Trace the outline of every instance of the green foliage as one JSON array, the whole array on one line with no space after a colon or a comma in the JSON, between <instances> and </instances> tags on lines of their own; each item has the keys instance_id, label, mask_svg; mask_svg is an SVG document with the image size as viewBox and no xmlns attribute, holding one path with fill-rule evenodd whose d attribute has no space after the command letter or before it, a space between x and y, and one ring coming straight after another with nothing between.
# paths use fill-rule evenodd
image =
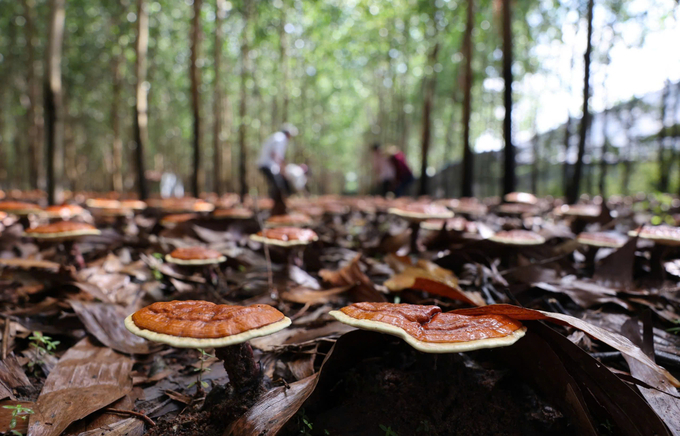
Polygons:
<instances>
[{"instance_id":1,"label":"green foliage","mask_svg":"<svg viewBox=\"0 0 680 436\"><path fill-rule=\"evenodd\" d=\"M9 426L12 435L22 436L22 433L16 430L17 423L17 419L26 420L28 415L34 414L34 411L30 408L25 407L19 404L13 406L11 405L6 405L2 407L6 409L12 410L11 420Z\"/></svg>"},{"instance_id":2,"label":"green foliage","mask_svg":"<svg viewBox=\"0 0 680 436\"><path fill-rule=\"evenodd\" d=\"M382 425L384 424L379 424L379 428L384 432L384 436L398 436L398 434L388 426Z\"/></svg>"},{"instance_id":3,"label":"green foliage","mask_svg":"<svg viewBox=\"0 0 680 436\"><path fill-rule=\"evenodd\" d=\"M199 386L201 388L206 388L210 385L207 382L202 380L202 377L204 373L208 372L212 369L208 367L204 367L205 362L209 359L215 357L215 356L208 353L203 349L199 349L200 354L199 358L200 364L200 368L194 368L194 371L197 372L197 380L189 384L188 387L189 389L195 385Z\"/></svg>"},{"instance_id":4,"label":"green foliage","mask_svg":"<svg viewBox=\"0 0 680 436\"><path fill-rule=\"evenodd\" d=\"M51 337L43 335L41 332L36 331L28 338L31 341L30 346L35 349L36 355L34 359L28 363L28 367L36 371L36 365L44 364L43 358L47 355L53 355L56 348L60 343L60 341L53 341Z\"/></svg>"}]
</instances>

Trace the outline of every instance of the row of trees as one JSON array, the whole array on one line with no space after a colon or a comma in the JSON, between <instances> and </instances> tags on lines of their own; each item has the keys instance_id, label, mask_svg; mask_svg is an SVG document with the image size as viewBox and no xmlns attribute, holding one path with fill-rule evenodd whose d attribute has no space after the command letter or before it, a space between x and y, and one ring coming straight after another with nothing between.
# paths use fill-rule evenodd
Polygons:
<instances>
[{"instance_id":1,"label":"row of trees","mask_svg":"<svg viewBox=\"0 0 680 436\"><path fill-rule=\"evenodd\" d=\"M541 68L531 49L540 34L559 40L569 11L576 11L588 42L584 55L583 114L579 123L578 158L567 194L571 201L578 196L587 137L590 58L592 49L594 0L571 2L488 0L455 0L333 1L312 3L299 0L171 1L130 0L106 1L24 0L7 5L11 12L0 17L1 81L15 84L0 91L0 178L22 187L49 186L50 201L59 201L61 180L71 189L131 189L135 183L142 198L150 193L144 182L146 170L177 172L190 183L194 196L203 190L248 192L248 187L261 183L254 171L248 171L259 144L285 120L300 125L301 134L292 151L292 160L309 162L318 191L341 189L345 172L356 171L364 188L371 183L367 144L376 140L400 146L412 162L420 162L420 193L428 192L427 175L432 163L463 157L462 194L473 195L474 139L489 129L502 131L505 144L503 190L515 190L515 151L512 128L524 127L526 120L512 120L513 82ZM623 20L628 20L624 0L603 0L599 7ZM485 87L485 79L503 77L503 93ZM493 114L500 105L505 108L502 123Z\"/></svg>"}]
</instances>

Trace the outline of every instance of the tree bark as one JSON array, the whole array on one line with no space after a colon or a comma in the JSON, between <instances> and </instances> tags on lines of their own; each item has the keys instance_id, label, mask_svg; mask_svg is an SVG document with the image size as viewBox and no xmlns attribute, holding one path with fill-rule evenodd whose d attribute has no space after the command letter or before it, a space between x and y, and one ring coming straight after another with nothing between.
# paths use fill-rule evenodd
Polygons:
<instances>
[{"instance_id":1,"label":"tree bark","mask_svg":"<svg viewBox=\"0 0 680 436\"><path fill-rule=\"evenodd\" d=\"M587 16L588 23L587 38L587 44L584 56L584 77L583 100L583 114L580 125L578 154L571 185L568 193L567 200L569 204L575 203L578 199L580 191L580 184L582 173L583 161L589 118L589 102L590 88L589 84L590 76L590 66L592 46L593 20L593 16L594 0L589 0Z\"/></svg>"},{"instance_id":2,"label":"tree bark","mask_svg":"<svg viewBox=\"0 0 680 436\"><path fill-rule=\"evenodd\" d=\"M49 204L58 204L63 202L63 193L62 182L64 167L63 132L63 122L61 66L62 49L65 15L65 0L50 0L50 15L48 41L44 79L45 119L47 154L47 177L48 199Z\"/></svg>"},{"instance_id":3,"label":"tree bark","mask_svg":"<svg viewBox=\"0 0 680 436\"><path fill-rule=\"evenodd\" d=\"M122 63L122 48L120 53L113 54L112 63L113 74L112 93L111 119L113 131L112 152L111 181L111 186L114 192L123 192L123 175L122 171L123 159L123 144L121 134L120 103L123 84Z\"/></svg>"},{"instance_id":4,"label":"tree bark","mask_svg":"<svg viewBox=\"0 0 680 436\"><path fill-rule=\"evenodd\" d=\"M625 150L624 167L622 175L622 191L625 195L629 194L630 177L632 172L632 157L634 145L633 142L633 137L631 133L631 129L633 124L633 116L632 112L633 106L633 102L627 104L627 114L625 126L626 145Z\"/></svg>"},{"instance_id":5,"label":"tree bark","mask_svg":"<svg viewBox=\"0 0 680 436\"><path fill-rule=\"evenodd\" d=\"M281 87L280 91L282 95L282 102L281 123L288 122L289 112L289 94L288 90L289 74L287 51L287 39L285 30L285 26L287 18L286 0L283 0L281 8L281 20L280 37L279 41L280 45L280 65L282 77Z\"/></svg>"},{"instance_id":6,"label":"tree bark","mask_svg":"<svg viewBox=\"0 0 680 436\"><path fill-rule=\"evenodd\" d=\"M512 65L513 58L512 51L512 14L510 0L503 0L502 5L503 35L503 75L505 87L504 88L504 102L505 112L503 128L505 142L504 151L504 163L503 194L507 194L515 191L516 180L515 173L515 152L512 140L512 86L513 82Z\"/></svg>"},{"instance_id":7,"label":"tree bark","mask_svg":"<svg viewBox=\"0 0 680 436\"><path fill-rule=\"evenodd\" d=\"M42 110L39 100L40 87L37 76L36 67L35 44L35 33L33 4L26 0L22 0L25 22L25 33L27 62L26 77L28 92L28 101L27 113L28 129L27 133L29 145L29 174L30 184L32 189L39 189L44 187L43 165L42 158L43 154L42 145Z\"/></svg>"},{"instance_id":8,"label":"tree bark","mask_svg":"<svg viewBox=\"0 0 680 436\"><path fill-rule=\"evenodd\" d=\"M242 38L241 54L242 64L240 91L239 114L240 121L239 122L238 138L239 150L239 171L240 193L242 200L248 192L247 177L246 131L247 127L245 118L247 113L247 86L246 86L249 70L249 37L248 33L249 25L250 6L251 0L244 0L243 10L244 28Z\"/></svg>"},{"instance_id":9,"label":"tree bark","mask_svg":"<svg viewBox=\"0 0 680 436\"><path fill-rule=\"evenodd\" d=\"M658 139L658 156L659 174L658 189L662 192L668 192L670 166L671 160L667 159L665 146L666 138L666 129L665 124L666 112L666 108L670 90L670 81L667 80L664 87L662 94L660 113L661 124L661 128L658 134L657 141Z\"/></svg>"},{"instance_id":10,"label":"tree bark","mask_svg":"<svg viewBox=\"0 0 680 436\"><path fill-rule=\"evenodd\" d=\"M436 85L437 73L433 70L430 77L425 78L424 88L425 94L423 104L422 136L421 143L421 171L419 193L422 196L427 195L428 191L428 177L427 173L428 163L428 158L431 140L431 127L432 125L431 114L434 103ZM440 45L437 41L430 54L428 63L432 66L435 65Z\"/></svg>"},{"instance_id":11,"label":"tree bark","mask_svg":"<svg viewBox=\"0 0 680 436\"><path fill-rule=\"evenodd\" d=\"M193 0L193 13L191 39L190 71L192 104L193 126L193 161L192 188L193 196L198 198L201 191L201 125L200 97L201 75L200 69L197 64L200 53L201 37L201 21L200 19L202 0Z\"/></svg>"},{"instance_id":12,"label":"tree bark","mask_svg":"<svg viewBox=\"0 0 680 436\"><path fill-rule=\"evenodd\" d=\"M539 147L540 143L538 135L534 128L534 135L532 139L532 144L533 160L531 170L531 191L534 195L538 195L538 187L540 166L540 156Z\"/></svg>"},{"instance_id":13,"label":"tree bark","mask_svg":"<svg viewBox=\"0 0 680 436\"><path fill-rule=\"evenodd\" d=\"M135 156L137 173L138 191L140 199L144 200L148 198L148 192L145 174L145 164L144 153L148 137L148 114L147 89L145 85L147 69L148 35L149 37L147 6L145 0L138 0L138 10L136 52L136 98L134 124L134 137L136 145Z\"/></svg>"},{"instance_id":14,"label":"tree bark","mask_svg":"<svg viewBox=\"0 0 680 436\"><path fill-rule=\"evenodd\" d=\"M601 151L600 162L600 168L599 181L598 185L600 194L604 200L606 197L606 193L607 163L606 156L609 147L608 126L609 111L606 108L603 112L603 143Z\"/></svg>"},{"instance_id":15,"label":"tree bark","mask_svg":"<svg viewBox=\"0 0 680 436\"><path fill-rule=\"evenodd\" d=\"M224 32L223 26L226 13L226 0L216 0L216 24L214 44L214 85L213 108L214 123L213 136L213 167L214 189L217 195L222 195L223 191L222 158L222 147L223 105L221 67L221 55L223 42Z\"/></svg>"},{"instance_id":16,"label":"tree bark","mask_svg":"<svg viewBox=\"0 0 680 436\"><path fill-rule=\"evenodd\" d=\"M473 197L473 185L474 155L471 148L470 139L470 124L472 84L473 80L472 73L472 34L474 22L473 0L468 0L467 20L463 45L463 54L465 58L464 83L463 117L462 116L463 132L462 192L461 193L462 197Z\"/></svg>"}]
</instances>

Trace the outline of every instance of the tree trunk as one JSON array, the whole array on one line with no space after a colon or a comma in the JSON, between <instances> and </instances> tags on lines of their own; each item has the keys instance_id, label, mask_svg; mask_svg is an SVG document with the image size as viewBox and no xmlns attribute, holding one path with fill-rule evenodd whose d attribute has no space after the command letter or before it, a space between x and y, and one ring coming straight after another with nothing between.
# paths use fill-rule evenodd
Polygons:
<instances>
[{"instance_id":1,"label":"tree trunk","mask_svg":"<svg viewBox=\"0 0 680 436\"><path fill-rule=\"evenodd\" d=\"M513 83L512 64L513 59L512 50L512 14L510 0L503 0L502 4L503 36L503 64L504 92L504 101L505 113L503 126L503 130L505 142L504 151L504 163L503 194L507 194L515 191L516 180L515 173L515 152L512 140L512 87Z\"/></svg>"},{"instance_id":2,"label":"tree trunk","mask_svg":"<svg viewBox=\"0 0 680 436\"><path fill-rule=\"evenodd\" d=\"M600 162L600 168L599 181L598 185L600 194L604 200L606 197L606 192L607 164L606 155L608 151L609 146L608 129L608 124L609 112L606 108L603 112L603 142L601 151Z\"/></svg>"},{"instance_id":3,"label":"tree trunk","mask_svg":"<svg viewBox=\"0 0 680 436\"><path fill-rule=\"evenodd\" d=\"M281 87L280 91L282 95L282 102L281 123L288 122L289 112L289 94L288 90L289 74L287 51L287 40L285 28L287 17L286 0L283 0L281 8L281 18L280 37L279 41L280 45L280 65L282 77Z\"/></svg>"},{"instance_id":4,"label":"tree trunk","mask_svg":"<svg viewBox=\"0 0 680 436\"><path fill-rule=\"evenodd\" d=\"M201 21L200 19L202 0L193 0L193 9L194 15L192 20L191 43L190 70L193 123L193 159L192 188L193 196L198 198L201 191L201 129L200 98L200 90L201 80L200 69L197 64L200 53L201 35Z\"/></svg>"},{"instance_id":5,"label":"tree trunk","mask_svg":"<svg viewBox=\"0 0 680 436\"><path fill-rule=\"evenodd\" d=\"M47 177L48 199L49 204L59 204L63 202L63 193L62 182L64 166L63 133L63 121L61 67L62 46L65 17L65 0L50 0L50 16L44 80L44 96L47 155Z\"/></svg>"},{"instance_id":6,"label":"tree trunk","mask_svg":"<svg viewBox=\"0 0 680 436\"><path fill-rule=\"evenodd\" d=\"M30 3L26 0L22 0L25 22L25 33L27 62L26 77L28 92L28 101L27 114L28 127L27 131L29 154L29 172L30 184L32 189L41 189L44 184L42 168L43 169L42 157L43 153L42 146L42 119L41 108L39 100L39 84L36 69L35 44L35 34L33 16L33 3Z\"/></svg>"},{"instance_id":7,"label":"tree trunk","mask_svg":"<svg viewBox=\"0 0 680 436\"><path fill-rule=\"evenodd\" d=\"M431 139L431 124L432 126L431 114L434 103L436 85L437 73L433 70L430 77L425 77L424 88L425 94L423 104L422 136L421 145L421 171L419 193L422 196L427 195L428 191L428 177L427 173L428 163L428 158ZM440 45L437 42L430 53L429 64L433 67L436 63L437 57Z\"/></svg>"},{"instance_id":8,"label":"tree trunk","mask_svg":"<svg viewBox=\"0 0 680 436\"><path fill-rule=\"evenodd\" d=\"M540 143L538 135L534 127L534 135L532 139L532 144L533 160L531 170L531 191L534 195L538 195L538 189L540 157L539 146Z\"/></svg>"},{"instance_id":9,"label":"tree trunk","mask_svg":"<svg viewBox=\"0 0 680 436\"><path fill-rule=\"evenodd\" d=\"M244 26L242 38L241 56L242 62L239 110L239 128L238 133L239 155L239 171L240 193L242 200L248 192L247 179L246 130L247 128L245 119L247 112L247 88L246 84L249 71L249 34L248 36L250 7L251 0L244 0L243 11Z\"/></svg>"},{"instance_id":10,"label":"tree trunk","mask_svg":"<svg viewBox=\"0 0 680 436\"><path fill-rule=\"evenodd\" d=\"M662 192L668 192L670 165L672 161L667 159L665 147L666 137L665 119L666 117L666 108L670 90L670 81L667 80L662 93L661 106L660 110L661 128L657 137L658 143L658 154L659 176L658 189Z\"/></svg>"},{"instance_id":11,"label":"tree trunk","mask_svg":"<svg viewBox=\"0 0 680 436\"><path fill-rule=\"evenodd\" d=\"M633 124L633 115L632 113L633 103L628 103L627 108L627 116L625 126L625 131L626 141L624 163L624 167L622 175L622 191L625 195L629 194L630 177L632 172L632 157L634 145L633 144L633 137L631 133L631 129Z\"/></svg>"},{"instance_id":12,"label":"tree trunk","mask_svg":"<svg viewBox=\"0 0 680 436\"><path fill-rule=\"evenodd\" d=\"M214 189L218 196L223 193L222 156L222 148L223 102L221 80L221 56L224 32L223 26L226 13L226 0L216 0L216 26L214 44L214 85L213 108L214 123L213 136L213 167Z\"/></svg>"},{"instance_id":13,"label":"tree trunk","mask_svg":"<svg viewBox=\"0 0 680 436\"><path fill-rule=\"evenodd\" d=\"M589 118L589 107L588 107L590 91L589 83L590 77L590 64L592 47L593 17L594 0L589 0L587 16L588 23L587 38L587 45L584 57L584 78L583 101L583 114L580 126L578 154L571 185L568 193L567 200L569 204L575 203L578 199L580 191L580 184L582 173L583 159L585 152L585 147Z\"/></svg>"},{"instance_id":14,"label":"tree trunk","mask_svg":"<svg viewBox=\"0 0 680 436\"><path fill-rule=\"evenodd\" d=\"M145 86L147 67L148 35L149 37L147 6L145 0L138 0L138 10L136 52L136 98L134 124L134 137L136 145L135 154L139 198L143 200L148 199L148 193L145 175L145 166L144 153L148 138L148 116L147 87Z\"/></svg>"},{"instance_id":15,"label":"tree trunk","mask_svg":"<svg viewBox=\"0 0 680 436\"><path fill-rule=\"evenodd\" d=\"M117 192L122 192L124 188L123 185L123 175L122 171L123 159L123 144L121 134L120 105L121 95L123 85L122 62L122 48L120 53L115 54L112 59L113 65L112 64L113 73L112 94L111 119L113 131L112 151L111 182L112 189Z\"/></svg>"},{"instance_id":16,"label":"tree trunk","mask_svg":"<svg viewBox=\"0 0 680 436\"><path fill-rule=\"evenodd\" d=\"M467 22L464 36L463 49L465 59L463 115L462 119L463 129L463 146L462 197L473 197L473 179L474 155L471 148L470 141L470 125L472 86L472 34L474 22L473 0L468 0Z\"/></svg>"}]
</instances>

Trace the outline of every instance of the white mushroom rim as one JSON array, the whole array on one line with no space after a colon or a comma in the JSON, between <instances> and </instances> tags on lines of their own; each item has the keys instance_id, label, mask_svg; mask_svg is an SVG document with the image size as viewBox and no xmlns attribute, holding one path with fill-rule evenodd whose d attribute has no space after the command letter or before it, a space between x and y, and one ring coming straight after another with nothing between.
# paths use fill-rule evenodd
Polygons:
<instances>
[{"instance_id":1,"label":"white mushroom rim","mask_svg":"<svg viewBox=\"0 0 680 436\"><path fill-rule=\"evenodd\" d=\"M18 216L23 216L35 214L35 215L39 215L42 211L42 209L37 208L35 209L2 209L4 212Z\"/></svg>"},{"instance_id":2,"label":"white mushroom rim","mask_svg":"<svg viewBox=\"0 0 680 436\"><path fill-rule=\"evenodd\" d=\"M167 262L182 265L191 265L196 266L217 264L226 261L226 256L220 256L216 258L200 259L181 259L171 256L171 254L166 254L165 259Z\"/></svg>"},{"instance_id":3,"label":"white mushroom rim","mask_svg":"<svg viewBox=\"0 0 680 436\"><path fill-rule=\"evenodd\" d=\"M289 247L296 246L307 245L318 240L318 235L309 240L303 240L295 239L287 241L280 240L276 239L271 239L255 234L250 235L251 240L265 244L283 247Z\"/></svg>"},{"instance_id":4,"label":"white mushroom rim","mask_svg":"<svg viewBox=\"0 0 680 436\"><path fill-rule=\"evenodd\" d=\"M510 237L504 237L496 235L492 236L487 239L489 240L501 244L522 246L541 245L545 243L545 238L542 237L534 239L528 239L530 238L522 239Z\"/></svg>"},{"instance_id":5,"label":"white mushroom rim","mask_svg":"<svg viewBox=\"0 0 680 436\"><path fill-rule=\"evenodd\" d=\"M220 338L201 338L181 337L160 333L137 327L130 314L125 320L125 326L131 333L149 340L169 345L178 348L191 348L195 349L218 348L244 343L254 338L270 335L287 327L291 324L290 318L286 317L279 321L256 329L252 329L241 333Z\"/></svg>"},{"instance_id":6,"label":"white mushroom rim","mask_svg":"<svg viewBox=\"0 0 680 436\"><path fill-rule=\"evenodd\" d=\"M576 241L580 244L594 247L605 248L621 248L627 242L623 240L619 241L610 240L598 239L591 239L586 236L577 236Z\"/></svg>"},{"instance_id":7,"label":"white mushroom rim","mask_svg":"<svg viewBox=\"0 0 680 436\"><path fill-rule=\"evenodd\" d=\"M377 321L362 319L356 319L347 315L343 312L334 310L328 313L342 323L362 329L379 332L395 336L400 338L419 351L427 353L452 353L465 352L483 349L503 347L512 345L526 334L526 327L524 326L516 330L506 337L484 339L465 342L454 342L446 343L424 342L413 337L404 330L393 325Z\"/></svg>"},{"instance_id":8,"label":"white mushroom rim","mask_svg":"<svg viewBox=\"0 0 680 436\"><path fill-rule=\"evenodd\" d=\"M78 230L64 232L52 233L32 233L24 232L23 236L27 237L31 237L37 239L52 239L69 238L73 238L83 236L91 236L100 235L101 231L97 229L82 229Z\"/></svg>"},{"instance_id":9,"label":"white mushroom rim","mask_svg":"<svg viewBox=\"0 0 680 436\"><path fill-rule=\"evenodd\" d=\"M394 215L402 217L406 219L413 220L441 219L448 219L454 217L454 212L448 211L440 213L420 213L407 211L397 208L389 208L387 213Z\"/></svg>"}]
</instances>

